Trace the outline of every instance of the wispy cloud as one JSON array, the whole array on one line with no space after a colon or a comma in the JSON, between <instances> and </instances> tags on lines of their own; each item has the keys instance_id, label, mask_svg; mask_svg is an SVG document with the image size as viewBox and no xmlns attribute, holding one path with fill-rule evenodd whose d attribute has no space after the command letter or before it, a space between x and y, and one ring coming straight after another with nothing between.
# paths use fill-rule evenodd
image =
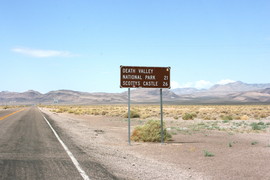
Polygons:
<instances>
[{"instance_id":1,"label":"wispy cloud","mask_svg":"<svg viewBox=\"0 0 270 180\"><path fill-rule=\"evenodd\" d=\"M216 84L218 84L222 85L235 82L234 80L226 79L222 80L221 80L217 82L212 82L204 80L201 80L193 82L188 82L181 84L176 81L172 81L171 83L172 89L179 88L192 88L203 89L207 89Z\"/></svg>"},{"instance_id":2,"label":"wispy cloud","mask_svg":"<svg viewBox=\"0 0 270 180\"><path fill-rule=\"evenodd\" d=\"M176 81L171 81L171 87L172 89L181 88L181 85Z\"/></svg>"},{"instance_id":3,"label":"wispy cloud","mask_svg":"<svg viewBox=\"0 0 270 180\"><path fill-rule=\"evenodd\" d=\"M25 55L39 58L54 57L71 57L76 56L68 51L64 51L50 50L35 49L27 48L14 48L10 50L14 51L12 52L19 53Z\"/></svg>"},{"instance_id":4,"label":"wispy cloud","mask_svg":"<svg viewBox=\"0 0 270 180\"><path fill-rule=\"evenodd\" d=\"M198 80L200 81L196 81L194 85L195 88L200 89L209 88L214 85L213 84L213 83L209 81L203 80Z\"/></svg>"},{"instance_id":5,"label":"wispy cloud","mask_svg":"<svg viewBox=\"0 0 270 180\"><path fill-rule=\"evenodd\" d=\"M236 82L236 81L228 79L223 79L225 80L221 80L216 83L217 84L224 85L230 83Z\"/></svg>"},{"instance_id":6,"label":"wispy cloud","mask_svg":"<svg viewBox=\"0 0 270 180\"><path fill-rule=\"evenodd\" d=\"M181 84L175 81L173 81L171 82L172 86L172 89L179 88L193 88L202 89L209 88L214 85L212 82L204 80L201 80L193 82L188 82Z\"/></svg>"}]
</instances>

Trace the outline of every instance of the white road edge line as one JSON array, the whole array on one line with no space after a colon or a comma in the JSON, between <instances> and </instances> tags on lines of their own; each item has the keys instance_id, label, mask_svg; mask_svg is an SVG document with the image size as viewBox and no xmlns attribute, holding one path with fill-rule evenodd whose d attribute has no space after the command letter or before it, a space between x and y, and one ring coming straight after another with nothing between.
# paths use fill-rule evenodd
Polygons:
<instances>
[{"instance_id":1,"label":"white road edge line","mask_svg":"<svg viewBox=\"0 0 270 180\"><path fill-rule=\"evenodd\" d=\"M65 150L68 155L71 159L73 163L77 169L84 180L90 180L90 179L83 169L81 167L79 163L76 158L75 158L71 152L61 139L57 133L53 128L47 119L41 114L42 116L45 120L51 129L58 140Z\"/></svg>"}]
</instances>

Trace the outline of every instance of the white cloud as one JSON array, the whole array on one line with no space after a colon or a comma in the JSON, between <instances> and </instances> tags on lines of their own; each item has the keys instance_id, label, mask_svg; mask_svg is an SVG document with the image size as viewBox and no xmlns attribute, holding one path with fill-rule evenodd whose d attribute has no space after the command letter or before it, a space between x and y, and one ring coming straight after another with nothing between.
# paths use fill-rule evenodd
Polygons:
<instances>
[{"instance_id":1,"label":"white cloud","mask_svg":"<svg viewBox=\"0 0 270 180\"><path fill-rule=\"evenodd\" d=\"M193 87L194 86L194 82L187 82L183 84L182 87L185 88Z\"/></svg>"},{"instance_id":2,"label":"white cloud","mask_svg":"<svg viewBox=\"0 0 270 180\"><path fill-rule=\"evenodd\" d=\"M193 88L202 89L209 88L214 84L209 81L201 80L198 81L194 82L187 82L183 84L177 83L179 82L173 81L171 83L172 89L179 88Z\"/></svg>"},{"instance_id":3,"label":"white cloud","mask_svg":"<svg viewBox=\"0 0 270 180\"><path fill-rule=\"evenodd\" d=\"M39 58L54 57L70 57L75 56L70 53L71 52L65 51L49 50L34 49L28 48L13 48L12 51L18 53L25 55L26 55Z\"/></svg>"},{"instance_id":4,"label":"white cloud","mask_svg":"<svg viewBox=\"0 0 270 180\"><path fill-rule=\"evenodd\" d=\"M211 81L200 80L198 81L196 81L194 85L195 88L200 89L211 88L209 87L213 86L213 83L209 82Z\"/></svg>"},{"instance_id":5,"label":"white cloud","mask_svg":"<svg viewBox=\"0 0 270 180\"><path fill-rule=\"evenodd\" d=\"M171 83L171 87L172 89L181 88L181 85L177 82L176 81L172 81Z\"/></svg>"},{"instance_id":6,"label":"white cloud","mask_svg":"<svg viewBox=\"0 0 270 180\"><path fill-rule=\"evenodd\" d=\"M228 79L223 79L225 80L221 80L216 83L216 84L223 85L230 83L236 82L236 81Z\"/></svg>"}]
</instances>

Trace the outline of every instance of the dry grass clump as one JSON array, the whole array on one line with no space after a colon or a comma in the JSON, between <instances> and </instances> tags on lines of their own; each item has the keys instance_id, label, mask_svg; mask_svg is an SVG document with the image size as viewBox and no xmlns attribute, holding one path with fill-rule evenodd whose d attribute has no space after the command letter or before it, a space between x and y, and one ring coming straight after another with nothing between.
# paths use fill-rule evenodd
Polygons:
<instances>
[{"instance_id":1,"label":"dry grass clump","mask_svg":"<svg viewBox=\"0 0 270 180\"><path fill-rule=\"evenodd\" d=\"M146 124L141 126L137 126L134 130L131 136L131 140L135 141L150 142L161 142L161 128L160 121L156 120L149 120ZM170 140L172 136L167 131L164 124L164 141L166 141Z\"/></svg>"},{"instance_id":2,"label":"dry grass clump","mask_svg":"<svg viewBox=\"0 0 270 180\"><path fill-rule=\"evenodd\" d=\"M183 120L192 120L197 117L197 114L195 113L185 113L182 117Z\"/></svg>"},{"instance_id":3,"label":"dry grass clump","mask_svg":"<svg viewBox=\"0 0 270 180\"><path fill-rule=\"evenodd\" d=\"M140 118L140 114L138 112L134 111L130 111L130 118ZM128 118L128 113L126 113L125 118Z\"/></svg>"},{"instance_id":4,"label":"dry grass clump","mask_svg":"<svg viewBox=\"0 0 270 180\"><path fill-rule=\"evenodd\" d=\"M240 118L240 120L248 120L249 118L250 117L246 115L242 115Z\"/></svg>"}]
</instances>

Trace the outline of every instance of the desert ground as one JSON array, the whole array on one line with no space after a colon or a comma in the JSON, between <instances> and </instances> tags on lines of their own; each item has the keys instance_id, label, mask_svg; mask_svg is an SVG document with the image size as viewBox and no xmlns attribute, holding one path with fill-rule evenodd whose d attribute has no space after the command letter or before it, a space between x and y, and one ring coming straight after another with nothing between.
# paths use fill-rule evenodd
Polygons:
<instances>
[{"instance_id":1,"label":"desert ground","mask_svg":"<svg viewBox=\"0 0 270 180\"><path fill-rule=\"evenodd\" d=\"M269 179L270 173L270 106L165 106L164 109L166 127L168 132L172 135L172 139L162 144L158 142L132 142L128 145L126 106L114 105L116 106L90 106L86 107L82 106L44 106L40 108L43 112L54 119L53 125L62 133L66 133L89 156L101 164L120 179ZM137 113L139 117L131 119L132 131L137 125L142 125L150 119L159 119L158 110L159 106L151 105L136 105L133 111ZM185 117L186 113L195 113L194 117L190 118ZM147 112L154 113L147 116ZM66 107L66 111L62 109Z\"/></svg>"}]
</instances>

